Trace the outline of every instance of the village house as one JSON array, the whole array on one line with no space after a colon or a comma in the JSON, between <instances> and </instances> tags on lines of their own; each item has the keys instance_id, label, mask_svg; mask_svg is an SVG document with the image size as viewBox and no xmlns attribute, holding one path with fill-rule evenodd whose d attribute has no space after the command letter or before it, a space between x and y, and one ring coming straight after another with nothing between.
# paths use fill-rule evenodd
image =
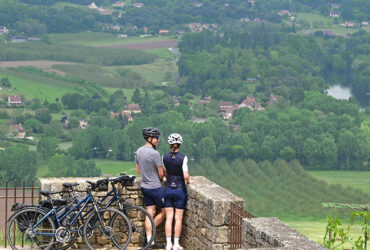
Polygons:
<instances>
[{"instance_id":1,"label":"village house","mask_svg":"<svg viewBox=\"0 0 370 250\"><path fill-rule=\"evenodd\" d=\"M112 7L124 7L125 3L123 2L118 1L114 3L113 2Z\"/></svg>"},{"instance_id":2,"label":"village house","mask_svg":"<svg viewBox=\"0 0 370 250\"><path fill-rule=\"evenodd\" d=\"M14 105L18 106L22 104L22 99L20 95L11 95L9 96L8 97L8 105L10 106Z\"/></svg>"},{"instance_id":3,"label":"village house","mask_svg":"<svg viewBox=\"0 0 370 250\"><path fill-rule=\"evenodd\" d=\"M206 105L210 103L211 101L211 96L207 96L209 97L204 97L198 101L199 104Z\"/></svg>"},{"instance_id":4,"label":"village house","mask_svg":"<svg viewBox=\"0 0 370 250\"><path fill-rule=\"evenodd\" d=\"M88 126L88 120L86 119L79 119L79 125L81 129L86 129Z\"/></svg>"},{"instance_id":5,"label":"village house","mask_svg":"<svg viewBox=\"0 0 370 250\"><path fill-rule=\"evenodd\" d=\"M228 101L222 101L219 103L220 109L220 110L229 108L233 108L233 106L232 102Z\"/></svg>"},{"instance_id":6,"label":"village house","mask_svg":"<svg viewBox=\"0 0 370 250\"><path fill-rule=\"evenodd\" d=\"M0 35L8 34L9 32L9 30L4 26L0 26Z\"/></svg>"},{"instance_id":7,"label":"village house","mask_svg":"<svg viewBox=\"0 0 370 250\"><path fill-rule=\"evenodd\" d=\"M130 104L126 107L128 108L125 110L131 114L134 113L141 113L141 110L139 105L134 103Z\"/></svg>"},{"instance_id":8,"label":"village house","mask_svg":"<svg viewBox=\"0 0 370 250\"><path fill-rule=\"evenodd\" d=\"M25 36L13 36L12 38L11 36L11 41L9 42L14 43L21 43L28 42L28 38Z\"/></svg>"},{"instance_id":9,"label":"village house","mask_svg":"<svg viewBox=\"0 0 370 250\"><path fill-rule=\"evenodd\" d=\"M123 110L119 113L111 113L111 118L113 119L115 117L119 117L120 113L122 117L125 117L126 116L129 122L132 122L133 121L133 117L132 117L131 113L130 113L127 111Z\"/></svg>"},{"instance_id":10,"label":"village house","mask_svg":"<svg viewBox=\"0 0 370 250\"><path fill-rule=\"evenodd\" d=\"M201 7L203 4L199 2L195 2L194 1L193 6L197 7Z\"/></svg>"},{"instance_id":11,"label":"village house","mask_svg":"<svg viewBox=\"0 0 370 250\"><path fill-rule=\"evenodd\" d=\"M138 8L140 8L144 6L144 4L139 2L140 3L133 3L132 6Z\"/></svg>"},{"instance_id":12,"label":"village house","mask_svg":"<svg viewBox=\"0 0 370 250\"><path fill-rule=\"evenodd\" d=\"M277 98L273 95L271 94L269 97L268 105L270 105L276 102L277 100Z\"/></svg>"},{"instance_id":13,"label":"village house","mask_svg":"<svg viewBox=\"0 0 370 250\"><path fill-rule=\"evenodd\" d=\"M352 22L347 22L339 24L341 27L351 28L355 26L356 25Z\"/></svg>"},{"instance_id":14,"label":"village house","mask_svg":"<svg viewBox=\"0 0 370 250\"><path fill-rule=\"evenodd\" d=\"M253 7L254 5L254 0L248 0L248 4L249 2Z\"/></svg>"},{"instance_id":15,"label":"village house","mask_svg":"<svg viewBox=\"0 0 370 250\"><path fill-rule=\"evenodd\" d=\"M194 123L203 123L209 120L206 118L197 118L197 117L192 120Z\"/></svg>"},{"instance_id":16,"label":"village house","mask_svg":"<svg viewBox=\"0 0 370 250\"><path fill-rule=\"evenodd\" d=\"M335 18L339 18L340 16L340 12L338 11L330 11L330 17L334 19Z\"/></svg>"},{"instance_id":17,"label":"village house","mask_svg":"<svg viewBox=\"0 0 370 250\"><path fill-rule=\"evenodd\" d=\"M224 108L220 110L220 113L224 120L231 120L232 118L233 111L235 110L234 107L230 107L232 108Z\"/></svg>"},{"instance_id":18,"label":"village house","mask_svg":"<svg viewBox=\"0 0 370 250\"><path fill-rule=\"evenodd\" d=\"M111 24L110 29L116 31L120 31L121 27L122 26L115 24L117 25L112 25Z\"/></svg>"},{"instance_id":19,"label":"village house","mask_svg":"<svg viewBox=\"0 0 370 250\"><path fill-rule=\"evenodd\" d=\"M159 30L159 34L162 35L167 35L169 32L169 30Z\"/></svg>"},{"instance_id":20,"label":"village house","mask_svg":"<svg viewBox=\"0 0 370 250\"><path fill-rule=\"evenodd\" d=\"M281 16L282 16L286 15L291 16L291 14L289 10L283 9L284 10L279 10L278 14Z\"/></svg>"},{"instance_id":21,"label":"village house","mask_svg":"<svg viewBox=\"0 0 370 250\"><path fill-rule=\"evenodd\" d=\"M364 21L361 23L362 27L368 27L369 25L369 21Z\"/></svg>"},{"instance_id":22,"label":"village house","mask_svg":"<svg viewBox=\"0 0 370 250\"><path fill-rule=\"evenodd\" d=\"M247 97L247 98L243 100L241 104L239 104L239 108L247 107L251 109L253 111L255 110L260 111L264 109L260 103L256 102L257 101L253 98L255 97Z\"/></svg>"},{"instance_id":23,"label":"village house","mask_svg":"<svg viewBox=\"0 0 370 250\"><path fill-rule=\"evenodd\" d=\"M97 5L93 2L89 5L88 4L88 8L91 9L98 9Z\"/></svg>"},{"instance_id":24,"label":"village house","mask_svg":"<svg viewBox=\"0 0 370 250\"><path fill-rule=\"evenodd\" d=\"M24 138L26 134L25 130L24 129L21 124L21 123L17 124L13 124L12 127L15 132L16 132L16 136L14 137L19 138Z\"/></svg>"},{"instance_id":25,"label":"village house","mask_svg":"<svg viewBox=\"0 0 370 250\"><path fill-rule=\"evenodd\" d=\"M202 30L202 26L201 23L190 23L189 26L190 31L193 32L198 32Z\"/></svg>"}]
</instances>

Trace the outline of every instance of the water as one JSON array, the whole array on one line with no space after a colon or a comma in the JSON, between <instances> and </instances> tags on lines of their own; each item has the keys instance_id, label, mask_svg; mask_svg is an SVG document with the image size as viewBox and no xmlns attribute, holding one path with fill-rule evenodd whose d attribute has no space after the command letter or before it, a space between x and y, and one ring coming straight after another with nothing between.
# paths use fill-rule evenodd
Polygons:
<instances>
[{"instance_id":1,"label":"water","mask_svg":"<svg viewBox=\"0 0 370 250\"><path fill-rule=\"evenodd\" d=\"M354 96L352 93L351 89L352 88L339 85L331 85L327 90L327 94L330 96L334 97L335 99L348 100L349 98ZM368 106L368 105L360 99L359 99L355 97L359 102L360 104L360 111L364 111L366 106L367 108Z\"/></svg>"},{"instance_id":2,"label":"water","mask_svg":"<svg viewBox=\"0 0 370 250\"><path fill-rule=\"evenodd\" d=\"M347 87L339 85L331 85L327 90L327 94L335 98L336 99L342 99L347 100L351 97L353 96L350 87Z\"/></svg>"}]
</instances>

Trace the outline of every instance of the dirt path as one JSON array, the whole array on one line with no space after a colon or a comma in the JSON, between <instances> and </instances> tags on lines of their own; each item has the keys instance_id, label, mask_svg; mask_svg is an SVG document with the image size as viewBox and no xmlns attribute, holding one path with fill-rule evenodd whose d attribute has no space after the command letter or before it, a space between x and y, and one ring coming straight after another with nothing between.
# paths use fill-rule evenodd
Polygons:
<instances>
[{"instance_id":1,"label":"dirt path","mask_svg":"<svg viewBox=\"0 0 370 250\"><path fill-rule=\"evenodd\" d=\"M160 41L156 41L144 42L128 44L122 44L105 46L101 46L101 47L110 48L125 48L139 50L149 50L153 49L164 48L177 47L177 46L179 42L175 40L164 40Z\"/></svg>"}]
</instances>

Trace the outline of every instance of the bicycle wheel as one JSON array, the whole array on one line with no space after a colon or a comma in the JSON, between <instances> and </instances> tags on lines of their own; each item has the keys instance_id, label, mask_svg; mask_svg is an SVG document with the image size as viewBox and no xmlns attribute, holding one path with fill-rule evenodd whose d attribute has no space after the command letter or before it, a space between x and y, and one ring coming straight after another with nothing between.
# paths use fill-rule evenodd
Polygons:
<instances>
[{"instance_id":1,"label":"bicycle wheel","mask_svg":"<svg viewBox=\"0 0 370 250\"><path fill-rule=\"evenodd\" d=\"M53 247L60 250L64 250L70 248L75 242L80 235L79 232L81 225L79 217L73 224L68 225L68 227L61 227L57 229L55 234L56 239L55 243Z\"/></svg>"},{"instance_id":2,"label":"bicycle wheel","mask_svg":"<svg viewBox=\"0 0 370 250\"><path fill-rule=\"evenodd\" d=\"M51 249L53 242L54 244L55 225L53 221L50 217L42 218L47 214L44 210L36 208L26 208L17 212L11 216L8 222L6 231L8 243L12 249L44 249L46 250Z\"/></svg>"},{"instance_id":3,"label":"bicycle wheel","mask_svg":"<svg viewBox=\"0 0 370 250\"><path fill-rule=\"evenodd\" d=\"M99 217L97 212L90 214L86 220L83 227L83 238L87 245L90 249L101 248L103 244L106 248L108 245L115 246L119 249L125 249L128 245L130 241L132 232L131 224L125 214L116 209L110 208L106 208L102 209L99 209Z\"/></svg>"},{"instance_id":4,"label":"bicycle wheel","mask_svg":"<svg viewBox=\"0 0 370 250\"><path fill-rule=\"evenodd\" d=\"M150 213L142 207L129 204L125 204L121 210L129 219L132 227L132 232L131 243L135 244L139 244L142 250L146 249L150 246L154 239L156 234L156 228L154 220ZM148 228L151 228L151 236L152 234L151 240L147 243L145 228L145 222Z\"/></svg>"}]
</instances>

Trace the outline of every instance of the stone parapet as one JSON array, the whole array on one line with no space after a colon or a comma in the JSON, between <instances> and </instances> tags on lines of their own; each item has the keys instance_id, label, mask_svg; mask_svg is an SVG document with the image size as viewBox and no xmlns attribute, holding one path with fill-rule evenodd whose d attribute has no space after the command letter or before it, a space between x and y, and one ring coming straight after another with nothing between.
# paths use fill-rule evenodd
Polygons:
<instances>
[{"instance_id":1,"label":"stone parapet","mask_svg":"<svg viewBox=\"0 0 370 250\"><path fill-rule=\"evenodd\" d=\"M242 233L243 249L271 249L275 250L279 249L304 250L309 250L314 249L316 250L327 249L299 233L283 224L279 219L275 218L249 218L251 219L244 218L242 224Z\"/></svg>"}]
</instances>

